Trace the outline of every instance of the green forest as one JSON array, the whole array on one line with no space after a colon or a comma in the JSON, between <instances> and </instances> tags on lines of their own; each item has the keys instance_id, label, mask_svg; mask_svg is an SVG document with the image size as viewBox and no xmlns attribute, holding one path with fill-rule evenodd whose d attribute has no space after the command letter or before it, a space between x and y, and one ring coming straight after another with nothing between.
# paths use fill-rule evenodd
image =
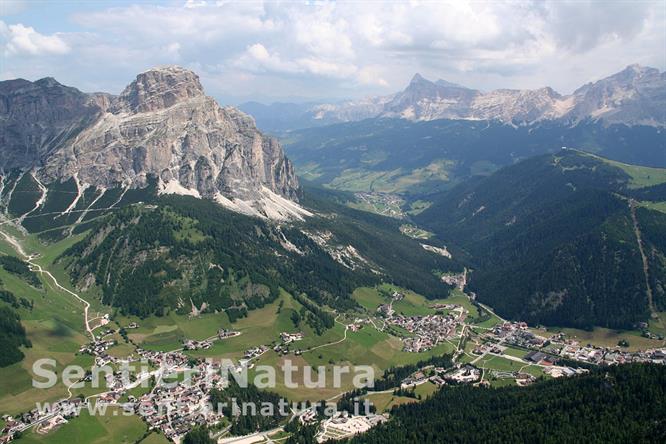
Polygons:
<instances>
[{"instance_id":1,"label":"green forest","mask_svg":"<svg viewBox=\"0 0 666 444\"><path fill-rule=\"evenodd\" d=\"M568 149L557 154L535 157L499 171L488 178L472 180L433 198L434 204L415 218L423 225L460 250L472 269L469 287L481 301L493 306L500 315L533 323L589 328L595 325L613 328L630 328L650 316L643 267L628 198L624 197L630 178L626 172L601 160ZM657 305L664 307L662 282L666 279L663 263L666 214L640 209L637 213L639 229L644 231L645 250L651 253L650 279Z\"/></svg>"},{"instance_id":2,"label":"green forest","mask_svg":"<svg viewBox=\"0 0 666 444\"><path fill-rule=\"evenodd\" d=\"M20 348L21 346L30 347L31 345L29 339L27 339L25 330L20 321L20 316L13 310L6 306L0 306L0 367L5 367L20 361L23 359L24 355Z\"/></svg>"},{"instance_id":3,"label":"green forest","mask_svg":"<svg viewBox=\"0 0 666 444\"><path fill-rule=\"evenodd\" d=\"M344 309L354 308L355 303L350 297L355 288L387 281L412 288L431 297L445 297L449 291L430 270L461 270L460 265L446 258L423 250L417 242L401 235L393 221L323 201L314 195L307 200L322 211L335 212L335 220L323 217L314 217L305 222L279 226L266 221L231 212L212 202L181 196L168 196L160 198L158 207L139 205L128 206L96 221L88 236L64 252L60 259L68 268L74 281L83 282L92 276L103 293L103 302L119 308L121 313L141 316L160 315L171 309L189 312L193 304L198 309L205 303L208 310L224 310L232 321L274 300L281 287L299 298L323 305ZM326 249L313 240L312 233L330 233L332 250L354 244L366 262L353 269L336 261ZM306 321L319 332L333 326L332 319L310 303Z\"/></svg>"},{"instance_id":4,"label":"green forest","mask_svg":"<svg viewBox=\"0 0 666 444\"><path fill-rule=\"evenodd\" d=\"M597 122L582 122L573 127L552 122L543 122L530 125L512 125L490 121L441 120L413 122L402 119L379 118L292 131L284 140L287 155L307 178L340 190L405 192L412 195L427 194L448 189L474 175L487 175L500 168L531 157L559 151L562 146L577 147L615 160L641 165L666 167L666 141L658 128L643 126L607 125ZM428 166L447 165L444 171L428 175ZM415 181L402 181L407 177L420 179Z\"/></svg>"},{"instance_id":5,"label":"green forest","mask_svg":"<svg viewBox=\"0 0 666 444\"><path fill-rule=\"evenodd\" d=\"M469 386L459 386L442 389L426 401L394 408L389 422L351 440L351 444L418 443L478 443L482 442L515 443L582 442L594 443L625 442L640 443L663 442L666 438L666 367L659 365L632 364L595 370L590 374L571 378L541 381L527 387L480 388Z\"/></svg>"}]
</instances>

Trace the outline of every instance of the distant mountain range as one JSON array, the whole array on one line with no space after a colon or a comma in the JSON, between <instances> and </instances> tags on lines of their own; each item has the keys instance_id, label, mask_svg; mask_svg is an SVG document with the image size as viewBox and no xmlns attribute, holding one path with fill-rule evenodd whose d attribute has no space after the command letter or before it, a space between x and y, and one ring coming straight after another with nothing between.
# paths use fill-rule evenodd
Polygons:
<instances>
[{"instance_id":1,"label":"distant mountain range","mask_svg":"<svg viewBox=\"0 0 666 444\"><path fill-rule=\"evenodd\" d=\"M600 80L582 86L569 95L561 95L549 87L532 90L502 89L485 92L448 82L444 80L430 81L417 74L403 91L390 95L336 103L308 104L277 103L270 105L262 105L255 102L242 104L238 107L253 116L261 129L275 132L373 118L399 118L414 121L428 121L442 119L469 120L493 120L516 125L522 125L545 121L558 121L573 125L585 120L634 125L666 126L666 73L654 68L631 65L622 71Z\"/></svg>"}]
</instances>

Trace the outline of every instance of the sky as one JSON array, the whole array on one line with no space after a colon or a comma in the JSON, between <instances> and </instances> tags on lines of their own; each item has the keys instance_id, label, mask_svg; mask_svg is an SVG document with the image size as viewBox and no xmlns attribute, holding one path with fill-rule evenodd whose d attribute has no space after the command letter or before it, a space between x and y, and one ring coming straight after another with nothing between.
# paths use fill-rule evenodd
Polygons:
<instances>
[{"instance_id":1,"label":"sky","mask_svg":"<svg viewBox=\"0 0 666 444\"><path fill-rule=\"evenodd\" d=\"M178 64L197 72L207 93L227 105L253 100L267 103L277 101L327 101L393 93L404 88L416 72L433 80L440 78L485 91L500 88L535 88L549 86L566 95L583 84L608 76L634 63L666 70L666 0L638 1L494 1L484 2L452 1L288 1L228 1L222 0L117 1L0 0L0 80L22 77L31 81L48 76L87 92L102 91L117 94L140 72L158 65Z\"/></svg>"}]
</instances>

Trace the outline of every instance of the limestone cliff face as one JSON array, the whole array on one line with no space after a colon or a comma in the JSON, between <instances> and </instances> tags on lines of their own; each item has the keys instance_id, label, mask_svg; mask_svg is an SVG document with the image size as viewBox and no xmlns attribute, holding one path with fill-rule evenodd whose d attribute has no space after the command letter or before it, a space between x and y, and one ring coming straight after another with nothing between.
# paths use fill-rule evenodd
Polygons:
<instances>
[{"instance_id":1,"label":"limestone cliff face","mask_svg":"<svg viewBox=\"0 0 666 444\"><path fill-rule=\"evenodd\" d=\"M93 98L73 88L64 86L51 78L45 78L34 82L19 79L0 82L0 170L6 171L15 168L23 168L41 165L42 161L52 152L92 123L100 116L102 110Z\"/></svg>"},{"instance_id":2,"label":"limestone cliff face","mask_svg":"<svg viewBox=\"0 0 666 444\"><path fill-rule=\"evenodd\" d=\"M157 177L161 192L185 194L214 199L236 209L266 213L262 199L297 201L299 187L293 167L277 141L260 133L251 117L231 107L220 107L214 99L206 96L196 74L180 67L164 67L143 72L117 97L101 94L87 95L74 90L76 100L73 115L55 123L45 118L43 126L52 131L52 127L67 126L72 119L78 126L78 131L51 143L48 149L41 149L22 164L10 165L24 168L39 167L38 174L46 183L75 177L80 184L109 188L117 186L145 187L150 177ZM44 108L55 115L62 112L57 105L51 107L46 104ZM26 128L25 133L35 134L40 128Z\"/></svg>"}]
</instances>

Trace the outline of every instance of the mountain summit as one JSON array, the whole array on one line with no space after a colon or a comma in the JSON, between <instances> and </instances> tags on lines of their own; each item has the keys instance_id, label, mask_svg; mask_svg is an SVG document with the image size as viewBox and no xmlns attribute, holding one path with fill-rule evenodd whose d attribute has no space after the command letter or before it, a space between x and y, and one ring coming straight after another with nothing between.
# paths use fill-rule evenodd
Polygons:
<instances>
[{"instance_id":1,"label":"mountain summit","mask_svg":"<svg viewBox=\"0 0 666 444\"><path fill-rule=\"evenodd\" d=\"M282 130L375 118L400 118L416 121L428 121L441 119L462 120L495 120L513 125L525 125L545 121L557 121L570 125L575 125L582 121L588 120L611 124L666 126L666 74L654 68L631 65L622 71L595 82L584 85L570 95L561 95L548 86L533 90L513 89L499 89L487 92L472 89L443 80L431 81L416 73L405 89L392 95L366 98L358 101L351 100L333 104L320 104L303 108L292 127L271 128ZM264 111L255 105L251 108L261 127L268 110Z\"/></svg>"},{"instance_id":2,"label":"mountain summit","mask_svg":"<svg viewBox=\"0 0 666 444\"><path fill-rule=\"evenodd\" d=\"M118 108L134 112L145 112L168 108L180 101L196 97L204 96L204 92L197 75L193 72L177 66L167 66L167 67L151 69L140 74L136 78L120 95L116 104Z\"/></svg>"},{"instance_id":3,"label":"mountain summit","mask_svg":"<svg viewBox=\"0 0 666 444\"><path fill-rule=\"evenodd\" d=\"M568 96L563 96L549 87L532 90L497 89L486 93L443 81L432 82L416 73L405 90L394 95L378 115L369 117L400 117L418 121L442 119L495 120L515 124L528 124L545 120L563 120L574 124L584 119L601 120L610 123L617 123L662 126L666 124L666 75L653 68L631 65L622 71L599 81L585 85Z\"/></svg>"},{"instance_id":4,"label":"mountain summit","mask_svg":"<svg viewBox=\"0 0 666 444\"><path fill-rule=\"evenodd\" d=\"M118 187L133 188L147 187L152 178L156 179L159 192L184 194L211 199L240 212L277 219L300 217L308 213L297 205L299 185L293 168L277 140L260 134L252 118L232 107L220 107L214 99L206 96L196 73L180 67L171 66L152 69L142 73L116 97L102 94L85 94L73 88L66 87L53 80L0 82L0 127L5 148L3 170L18 168L24 171L35 169L34 175L46 184L74 178L80 191L92 186L102 189ZM19 157L16 153L31 153Z\"/></svg>"}]
</instances>

